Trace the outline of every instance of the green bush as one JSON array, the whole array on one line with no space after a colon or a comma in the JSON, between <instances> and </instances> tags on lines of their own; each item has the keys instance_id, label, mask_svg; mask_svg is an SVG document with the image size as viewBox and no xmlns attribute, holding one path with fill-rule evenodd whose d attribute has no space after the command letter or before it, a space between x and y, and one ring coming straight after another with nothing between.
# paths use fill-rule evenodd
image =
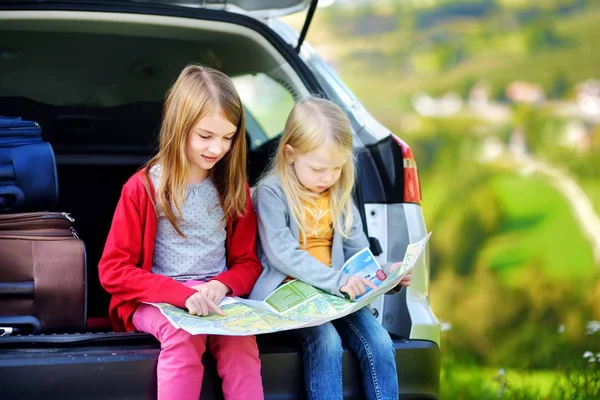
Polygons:
<instances>
[{"instance_id":1,"label":"green bush","mask_svg":"<svg viewBox=\"0 0 600 400\"><path fill-rule=\"evenodd\" d=\"M506 283L499 279L496 272L478 265L472 275L465 277L451 270L443 271L432 284L432 305L440 319L450 323L452 328L443 334L443 348L452 353L458 362L473 362L480 365L525 369L552 369L578 357L591 347L589 336L584 334L587 321L591 321L595 316L592 304L594 294L566 280L558 282L539 273L539 266L533 264L523 269L520 281Z\"/></svg>"},{"instance_id":2,"label":"green bush","mask_svg":"<svg viewBox=\"0 0 600 400\"><path fill-rule=\"evenodd\" d=\"M443 211L438 212L438 218L430 222L431 230L445 240L439 240L432 242L431 249L432 260L439 269L450 268L463 276L469 275L473 270L480 249L485 241L496 229L501 219L501 207L493 191L483 183L489 178L485 173L479 176L474 176L472 180L466 180L454 190L449 191L449 195L443 206Z\"/></svg>"}]
</instances>

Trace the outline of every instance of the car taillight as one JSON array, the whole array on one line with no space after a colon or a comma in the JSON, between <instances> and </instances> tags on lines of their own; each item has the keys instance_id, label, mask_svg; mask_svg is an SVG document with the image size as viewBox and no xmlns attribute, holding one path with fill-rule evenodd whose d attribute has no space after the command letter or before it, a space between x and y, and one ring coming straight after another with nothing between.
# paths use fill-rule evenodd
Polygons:
<instances>
[{"instance_id":1,"label":"car taillight","mask_svg":"<svg viewBox=\"0 0 600 400\"><path fill-rule=\"evenodd\" d=\"M419 177L416 163L411 149L407 144L395 135L392 135L392 139L398 144L402 151L404 176L404 203L415 203L420 204L422 199Z\"/></svg>"}]
</instances>

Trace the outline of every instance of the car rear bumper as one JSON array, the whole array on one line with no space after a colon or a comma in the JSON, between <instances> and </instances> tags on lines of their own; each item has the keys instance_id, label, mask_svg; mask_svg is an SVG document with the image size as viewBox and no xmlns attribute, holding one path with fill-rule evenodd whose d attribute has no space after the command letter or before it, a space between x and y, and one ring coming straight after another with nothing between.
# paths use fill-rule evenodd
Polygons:
<instances>
[{"instance_id":1,"label":"car rear bumper","mask_svg":"<svg viewBox=\"0 0 600 400\"><path fill-rule=\"evenodd\" d=\"M0 392L3 398L31 399L35 398L54 399L155 399L156 384L155 371L159 349L157 343L151 338L130 334L133 341L111 340L107 337L99 341L88 342L84 339L78 342L64 340L60 343L50 340L40 343L22 345L26 341L9 343L0 338ZM395 340L397 365L402 399L437 399L439 390L440 354L438 346L433 342L408 340ZM274 341L258 340L261 352L263 382L266 399L300 399L305 397L302 378L302 358L297 348L284 342L281 337L274 337ZM345 399L362 398L362 386L357 361L350 351L345 351L343 362ZM220 384L213 361L208 356L201 399L222 399Z\"/></svg>"}]
</instances>

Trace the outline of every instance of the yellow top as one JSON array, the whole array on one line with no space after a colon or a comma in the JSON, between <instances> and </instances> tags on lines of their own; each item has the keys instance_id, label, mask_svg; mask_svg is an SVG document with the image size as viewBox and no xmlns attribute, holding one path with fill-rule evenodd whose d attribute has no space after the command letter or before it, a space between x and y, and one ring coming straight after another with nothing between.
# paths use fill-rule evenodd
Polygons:
<instances>
[{"instance_id":1,"label":"yellow top","mask_svg":"<svg viewBox=\"0 0 600 400\"><path fill-rule=\"evenodd\" d=\"M315 203L303 201L306 221L306 245L304 246L302 235L299 235L300 248L307 251L318 260L327 266L331 266L331 258L333 234L333 220L330 208L330 192L327 191L321 194L319 198L315 199Z\"/></svg>"}]
</instances>

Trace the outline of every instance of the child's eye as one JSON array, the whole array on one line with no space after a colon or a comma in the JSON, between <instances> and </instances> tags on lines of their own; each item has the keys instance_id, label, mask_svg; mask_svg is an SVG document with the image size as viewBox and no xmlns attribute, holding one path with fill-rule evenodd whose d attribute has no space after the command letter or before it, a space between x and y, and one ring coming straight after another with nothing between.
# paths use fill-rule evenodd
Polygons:
<instances>
[{"instance_id":1,"label":"child's eye","mask_svg":"<svg viewBox=\"0 0 600 400\"><path fill-rule=\"evenodd\" d=\"M313 168L311 169L315 172L323 172L323 169L317 168Z\"/></svg>"},{"instance_id":2,"label":"child's eye","mask_svg":"<svg viewBox=\"0 0 600 400\"><path fill-rule=\"evenodd\" d=\"M203 139L209 139L210 137L210 136L199 134L199 136Z\"/></svg>"},{"instance_id":3,"label":"child's eye","mask_svg":"<svg viewBox=\"0 0 600 400\"><path fill-rule=\"evenodd\" d=\"M226 140L231 141L233 140L233 137L225 137Z\"/></svg>"}]
</instances>

